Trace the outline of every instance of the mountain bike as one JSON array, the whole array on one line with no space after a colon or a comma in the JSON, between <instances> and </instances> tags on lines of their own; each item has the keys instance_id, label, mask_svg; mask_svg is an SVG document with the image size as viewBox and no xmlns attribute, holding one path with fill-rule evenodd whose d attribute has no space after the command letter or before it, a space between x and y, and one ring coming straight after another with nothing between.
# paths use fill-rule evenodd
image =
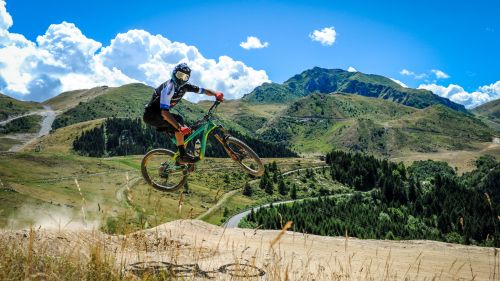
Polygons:
<instances>
[{"instance_id":1,"label":"mountain bike","mask_svg":"<svg viewBox=\"0 0 500 281\"><path fill-rule=\"evenodd\" d=\"M213 116L220 102L216 101L210 108L204 117L196 122L192 127L194 132L187 136L185 143L186 147L197 138L198 149L194 146L195 153L199 150L199 161L191 164L179 164L176 160L179 156L179 152L174 152L167 149L154 149L146 153L141 162L141 170L143 177L148 184L161 191L173 191L178 189L186 183L189 173L195 171L195 165L201 162L205 157L205 152L207 145L207 139L210 134L214 134L215 139L221 144L231 159L237 162L244 171L254 176L261 176L264 172L264 166L260 158L250 147L240 140L230 135L218 120ZM175 137L170 138L175 145L177 144Z\"/></svg>"}]
</instances>

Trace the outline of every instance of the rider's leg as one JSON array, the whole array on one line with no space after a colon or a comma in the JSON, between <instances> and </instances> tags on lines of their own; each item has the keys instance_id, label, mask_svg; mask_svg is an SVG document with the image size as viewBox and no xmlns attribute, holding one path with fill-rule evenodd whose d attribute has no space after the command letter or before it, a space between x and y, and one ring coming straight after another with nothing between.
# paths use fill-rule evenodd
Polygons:
<instances>
[{"instance_id":1,"label":"rider's leg","mask_svg":"<svg viewBox=\"0 0 500 281\"><path fill-rule=\"evenodd\" d=\"M176 142L177 140L177 146L180 153L180 156L184 156L186 154L184 140L184 135L180 132L175 132Z\"/></svg>"},{"instance_id":2,"label":"rider's leg","mask_svg":"<svg viewBox=\"0 0 500 281\"><path fill-rule=\"evenodd\" d=\"M175 135L177 143L178 150L180 155L178 159L180 163L193 163L199 160L199 158L192 155L186 152L184 140L184 135L180 132L176 132Z\"/></svg>"}]
</instances>

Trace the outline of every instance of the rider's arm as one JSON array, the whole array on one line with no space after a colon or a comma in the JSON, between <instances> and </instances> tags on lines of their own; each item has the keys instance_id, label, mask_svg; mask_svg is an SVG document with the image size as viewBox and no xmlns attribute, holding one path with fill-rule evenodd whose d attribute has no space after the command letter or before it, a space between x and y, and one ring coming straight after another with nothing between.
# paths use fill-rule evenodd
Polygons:
<instances>
[{"instance_id":1,"label":"rider's arm","mask_svg":"<svg viewBox=\"0 0 500 281\"><path fill-rule=\"evenodd\" d=\"M216 96L216 91L215 91L208 89L204 89L204 92L203 93L208 96Z\"/></svg>"},{"instance_id":2,"label":"rider's arm","mask_svg":"<svg viewBox=\"0 0 500 281\"><path fill-rule=\"evenodd\" d=\"M186 91L200 94L204 94L208 96L216 96L216 93L218 92L208 89L203 88L192 84L187 83L184 87L185 87Z\"/></svg>"},{"instance_id":3,"label":"rider's arm","mask_svg":"<svg viewBox=\"0 0 500 281\"><path fill-rule=\"evenodd\" d=\"M180 123L177 122L177 121L168 110L161 109L161 114L164 120L166 121L170 124L176 129L174 130L180 131L181 127L182 127Z\"/></svg>"}]
</instances>

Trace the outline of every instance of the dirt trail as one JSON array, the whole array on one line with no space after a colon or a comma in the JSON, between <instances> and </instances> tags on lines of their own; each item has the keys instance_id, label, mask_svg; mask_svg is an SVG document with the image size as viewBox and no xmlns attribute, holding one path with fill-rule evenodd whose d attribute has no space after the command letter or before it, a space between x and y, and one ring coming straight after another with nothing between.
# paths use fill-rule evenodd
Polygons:
<instances>
[{"instance_id":1,"label":"dirt trail","mask_svg":"<svg viewBox=\"0 0 500 281\"><path fill-rule=\"evenodd\" d=\"M116 265L128 269L128 275L140 276L144 271L144 267L167 271L183 280L205 280L209 278L213 280L285 280L288 274L288 280L469 280L492 280L495 267L498 263L494 256L495 249L427 241L395 241L363 240L341 237L324 237L291 232L286 232L271 248L271 244L279 235L280 231L240 229L226 229L195 220L179 220L125 236L109 236L98 231L84 230L42 230L36 232L34 250L50 244L49 250L57 255L61 253L81 253L87 257L92 247L102 246L108 254L116 253ZM6 239L24 245L29 243L29 231L4 232L0 232L0 239ZM234 276L246 276L244 274L256 277L235 279Z\"/></svg>"},{"instance_id":2,"label":"dirt trail","mask_svg":"<svg viewBox=\"0 0 500 281\"><path fill-rule=\"evenodd\" d=\"M15 152L19 151L29 144L34 141L38 138L43 136L49 134L52 128L52 125L54 121L56 116L56 112L52 110L51 106L44 106L44 111L36 111L4 121L0 122L0 126L4 122L4 124L14 120L25 116L34 115L39 115L43 117L41 124L40 123L41 127L38 133L32 134L18 134L7 136L8 137L21 141L21 144L15 145L8 150L11 152Z\"/></svg>"},{"instance_id":3,"label":"dirt trail","mask_svg":"<svg viewBox=\"0 0 500 281\"><path fill-rule=\"evenodd\" d=\"M198 216L196 219L201 220L208 216L215 211L219 209L222 205L223 204L233 196L240 192L242 188L240 188L231 191L223 195L217 203L206 211ZM231 224L229 224L229 227L233 227L238 227L237 226L239 222L249 211L245 211L241 213L236 215L231 218L232 220ZM287 176L287 175L308 169L316 169L325 168L329 166L318 166L320 167L316 167L302 168L293 170L282 173L282 176ZM247 183L252 184L259 181L261 179L257 179L253 180ZM236 225L234 226L233 225L236 223ZM239 217L239 219L236 218Z\"/></svg>"}]
</instances>

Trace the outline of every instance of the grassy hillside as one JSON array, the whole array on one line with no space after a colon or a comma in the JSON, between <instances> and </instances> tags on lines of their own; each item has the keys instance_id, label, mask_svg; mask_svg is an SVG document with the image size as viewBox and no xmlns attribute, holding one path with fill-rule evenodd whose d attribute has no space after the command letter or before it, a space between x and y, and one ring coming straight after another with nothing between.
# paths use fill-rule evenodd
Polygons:
<instances>
[{"instance_id":1,"label":"grassy hillside","mask_svg":"<svg viewBox=\"0 0 500 281\"><path fill-rule=\"evenodd\" d=\"M227 100L218 107L218 114L225 120L232 121L247 130L253 135L259 129L269 120L282 113L288 106L284 104L270 103L249 103L242 100ZM205 110L209 109L213 102L211 101L203 101L196 104Z\"/></svg>"},{"instance_id":2,"label":"grassy hillside","mask_svg":"<svg viewBox=\"0 0 500 281\"><path fill-rule=\"evenodd\" d=\"M297 151L306 153L325 152L333 148L370 152L387 156L404 151L433 152L441 150L473 149L476 142L484 142L491 141L491 131L486 125L476 118L468 114L462 113L441 105L432 106L424 109L418 109L381 99L374 99L356 95L336 94L325 95L319 94L312 94L290 105L282 115L278 116L267 124L259 132L265 140L287 143Z\"/></svg>"},{"instance_id":3,"label":"grassy hillside","mask_svg":"<svg viewBox=\"0 0 500 281\"><path fill-rule=\"evenodd\" d=\"M53 128L55 129L77 123L90 120L109 117L138 117L142 115L144 106L151 96L153 90L151 87L141 84L130 84L119 87L107 89L105 93L86 102L82 102L57 117L54 123Z\"/></svg>"},{"instance_id":4,"label":"grassy hillside","mask_svg":"<svg viewBox=\"0 0 500 281\"><path fill-rule=\"evenodd\" d=\"M50 152L53 153L69 153L72 151L73 141L78 137L84 132L94 128L102 124L106 119L96 119L93 120L82 122L58 129L49 134L38 139L34 142L27 145L23 150L26 151Z\"/></svg>"},{"instance_id":5,"label":"grassy hillside","mask_svg":"<svg viewBox=\"0 0 500 281\"><path fill-rule=\"evenodd\" d=\"M195 173L190 174L186 192L158 192L144 182L140 173L141 156L102 158L83 157L58 151L54 153L47 150L35 153L2 154L0 158L0 221L0 228L8 226L10 222L16 222L16 227L26 227L34 223L49 223L57 225L59 218L63 226L70 218L75 222L80 222L82 218L82 206L88 222L99 221L104 229L112 226L116 232L127 232L157 225L171 220L193 218L203 213L217 202L224 193L240 188L250 179L235 162L228 158L218 159L208 158L200 163ZM317 159L289 158L287 159L276 159L279 165L285 169L319 164ZM235 196L234 211L251 203L245 196ZM221 221L222 213L216 212L207 219ZM183 206L182 211L179 207L180 201ZM74 182L78 180L79 188ZM271 160L263 159L267 163Z\"/></svg>"},{"instance_id":6,"label":"grassy hillside","mask_svg":"<svg viewBox=\"0 0 500 281\"><path fill-rule=\"evenodd\" d=\"M477 115L486 123L497 131L500 132L500 99L496 99L496 100L491 101L473 109L472 112Z\"/></svg>"},{"instance_id":7,"label":"grassy hillside","mask_svg":"<svg viewBox=\"0 0 500 281\"><path fill-rule=\"evenodd\" d=\"M453 109L465 112L466 111L464 107L449 100L436 95L429 91L405 88L385 77L378 75L365 74L358 72L349 72L339 69L327 69L316 67L294 76L282 84L265 84L257 88L243 98L245 101L254 102L265 102L284 103L296 100L312 93L324 93L341 92L390 100L394 101L401 104L417 108L424 108L436 104L441 104Z\"/></svg>"},{"instance_id":8,"label":"grassy hillside","mask_svg":"<svg viewBox=\"0 0 500 281\"><path fill-rule=\"evenodd\" d=\"M107 92L110 89L106 86L100 86L102 87L97 87L90 89L76 90L72 91L64 92L50 99L43 102L42 104L50 106L55 110L66 110L72 108L76 106L80 103L86 102L90 100Z\"/></svg>"},{"instance_id":9,"label":"grassy hillside","mask_svg":"<svg viewBox=\"0 0 500 281\"><path fill-rule=\"evenodd\" d=\"M39 131L41 127L40 124L42 120L42 117L38 115L30 115L28 116L22 117L14 120L2 126L0 124L0 135L10 134L17 133L35 133Z\"/></svg>"},{"instance_id":10,"label":"grassy hillside","mask_svg":"<svg viewBox=\"0 0 500 281\"><path fill-rule=\"evenodd\" d=\"M142 84L137 83L135 84L130 84L115 88L110 88L106 89L99 95L87 101L82 101L77 105L61 114L56 118L53 127L55 129L82 122L96 119L113 117L128 118L142 118L144 107L149 101L153 92L153 88ZM188 122L199 119L205 111L185 99L180 104L175 107L172 112L181 114ZM72 97L79 96L73 93Z\"/></svg>"},{"instance_id":11,"label":"grassy hillside","mask_svg":"<svg viewBox=\"0 0 500 281\"><path fill-rule=\"evenodd\" d=\"M9 116L13 116L20 115L29 111L44 108L41 104L34 102L28 102L20 101L2 94L0 92L0 121L8 119Z\"/></svg>"}]
</instances>

